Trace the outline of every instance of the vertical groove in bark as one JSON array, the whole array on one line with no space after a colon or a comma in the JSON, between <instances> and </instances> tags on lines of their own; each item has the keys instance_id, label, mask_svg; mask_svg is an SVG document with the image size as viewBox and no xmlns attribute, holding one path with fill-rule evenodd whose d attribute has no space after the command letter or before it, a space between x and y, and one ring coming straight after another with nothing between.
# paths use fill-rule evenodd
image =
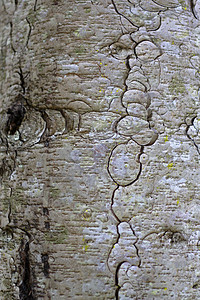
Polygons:
<instances>
[{"instance_id":1,"label":"vertical groove in bark","mask_svg":"<svg viewBox=\"0 0 200 300\"><path fill-rule=\"evenodd\" d=\"M33 300L35 299L33 295L33 286L31 272L30 255L29 242L24 242L22 239L21 245L19 251L20 258L21 264L22 281L19 286L19 296L20 300Z\"/></svg>"}]
</instances>

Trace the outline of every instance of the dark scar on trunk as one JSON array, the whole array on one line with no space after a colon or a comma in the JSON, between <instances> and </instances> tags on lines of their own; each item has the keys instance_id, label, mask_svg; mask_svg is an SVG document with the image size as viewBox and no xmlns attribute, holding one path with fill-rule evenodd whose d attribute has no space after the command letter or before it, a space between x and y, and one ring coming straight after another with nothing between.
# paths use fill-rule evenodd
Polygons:
<instances>
[{"instance_id":1,"label":"dark scar on trunk","mask_svg":"<svg viewBox=\"0 0 200 300\"><path fill-rule=\"evenodd\" d=\"M25 108L22 104L17 102L12 105L12 107L7 110L8 118L6 125L6 133L12 135L16 134L15 133L19 128L23 120L24 116L26 112Z\"/></svg>"}]
</instances>

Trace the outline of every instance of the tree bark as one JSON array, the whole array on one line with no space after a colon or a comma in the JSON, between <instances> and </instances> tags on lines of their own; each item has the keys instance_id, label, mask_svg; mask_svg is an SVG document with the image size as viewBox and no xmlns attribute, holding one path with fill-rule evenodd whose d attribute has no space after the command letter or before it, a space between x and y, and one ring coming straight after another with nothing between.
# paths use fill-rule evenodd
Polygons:
<instances>
[{"instance_id":1,"label":"tree bark","mask_svg":"<svg viewBox=\"0 0 200 300\"><path fill-rule=\"evenodd\" d=\"M199 249L200 232L199 151L199 74L200 68L199 35L200 1L172 0L67 0L0 0L0 44L1 48L0 59L0 142L0 200L0 274L1 282L0 299L148 299L200 299Z\"/></svg>"}]
</instances>

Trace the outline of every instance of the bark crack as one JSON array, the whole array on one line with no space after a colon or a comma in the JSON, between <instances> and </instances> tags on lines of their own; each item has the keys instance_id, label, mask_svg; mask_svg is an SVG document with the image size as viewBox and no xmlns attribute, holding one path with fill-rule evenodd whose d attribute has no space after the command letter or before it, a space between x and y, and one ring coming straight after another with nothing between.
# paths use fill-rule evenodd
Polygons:
<instances>
[{"instance_id":1,"label":"bark crack","mask_svg":"<svg viewBox=\"0 0 200 300\"><path fill-rule=\"evenodd\" d=\"M32 284L31 272L30 255L30 249L28 240L26 243L23 239L19 250L21 264L22 270L22 281L20 285L19 286L19 296L20 300L34 300Z\"/></svg>"},{"instance_id":2,"label":"bark crack","mask_svg":"<svg viewBox=\"0 0 200 300\"><path fill-rule=\"evenodd\" d=\"M132 25L138 29L139 29L139 26L135 25L132 21L123 14L118 11L120 10L118 10L114 0L111 0L112 3L116 13L120 16L124 18Z\"/></svg>"},{"instance_id":3,"label":"bark crack","mask_svg":"<svg viewBox=\"0 0 200 300\"><path fill-rule=\"evenodd\" d=\"M196 117L197 116L193 117L191 121L191 125L189 125L185 124L187 125L186 130L185 132L188 139L191 140L197 151L200 156L200 151L198 146L195 141L189 134L188 132L191 126L193 126L194 121Z\"/></svg>"},{"instance_id":4,"label":"bark crack","mask_svg":"<svg viewBox=\"0 0 200 300\"><path fill-rule=\"evenodd\" d=\"M37 9L37 0L35 0L34 7L34 11L38 10Z\"/></svg>"},{"instance_id":5,"label":"bark crack","mask_svg":"<svg viewBox=\"0 0 200 300\"><path fill-rule=\"evenodd\" d=\"M10 40L11 48L15 55L16 51L13 44L13 24L14 23L10 22Z\"/></svg>"},{"instance_id":6,"label":"bark crack","mask_svg":"<svg viewBox=\"0 0 200 300\"><path fill-rule=\"evenodd\" d=\"M26 42L25 44L25 48L26 46L28 49L28 44L30 37L32 29L31 24L27 17L26 16L26 20L29 26L29 29Z\"/></svg>"},{"instance_id":7,"label":"bark crack","mask_svg":"<svg viewBox=\"0 0 200 300\"><path fill-rule=\"evenodd\" d=\"M124 134L118 133L117 127L119 122L124 118L130 116L127 104L126 106L123 100L125 96L128 91L134 89L130 87L128 81L133 80L141 85L144 89L144 93L148 99L146 105L147 115L148 129L153 131L153 135L149 142L145 144L140 144L134 136L129 137L126 142L120 144L116 144L112 149L109 155L108 160L107 171L110 177L116 186L112 193L110 209L116 221L117 221L116 228L117 237L115 242L111 248L108 255L107 261L108 269L112 272L109 265L109 261L113 252L115 256L116 254L115 246L119 243L121 236L120 237L119 226L123 221L118 216L115 212L113 208L114 207L115 195L120 187L124 188L132 185L138 181L140 177L142 170L142 164L140 160L141 156L144 152L145 147L154 144L158 138L158 131L151 126L152 112L149 108L151 103L151 99L148 93L152 88L151 86L150 79L146 76L142 66L143 62L138 57L136 48L143 42L147 42L154 43L149 35L149 39L142 39L139 41L135 41L132 35L130 33L129 36L133 44L132 48L133 54L128 54L125 60L126 69L127 71L124 80L124 88L123 92L121 96L121 105L127 110L125 115L116 120L115 125L113 129L120 136ZM110 169L111 159L116 148L120 145L126 145L132 140L140 146L140 151L138 154L139 170L137 175L135 179L127 184L119 183L117 179L112 175ZM132 263L125 259L122 259L115 268L115 299L119 299L119 295L121 287L119 283L119 272L121 268L124 263ZM130 223L131 217L130 217L128 222L126 222L129 226L133 236L136 238L135 242L133 243L138 261L137 266L139 269L141 265L141 258L139 254L138 242L138 238L133 228ZM134 78L132 74L135 71L132 71L133 67L130 62L134 57L137 62L135 64L137 72L139 71L141 74L141 79ZM116 59L123 60L118 58L113 52L112 49L116 47L118 43L120 44L120 36L117 41L109 45L110 51L110 55ZM122 17L126 18L132 25L137 27L137 31L140 28L132 22L121 13L119 11L117 7L115 2L112 0L113 5L116 13ZM161 18L158 12L160 19L157 28L150 31L155 31L159 29L161 25ZM161 51L155 54L154 62L162 53ZM160 77L160 63L159 65L159 79ZM139 67L137 66L139 61ZM116 46L114 45L116 42ZM129 77L131 73L131 77Z\"/></svg>"},{"instance_id":8,"label":"bark crack","mask_svg":"<svg viewBox=\"0 0 200 300\"><path fill-rule=\"evenodd\" d=\"M194 0L189 0L189 3L190 9L194 17L194 18L198 20L198 18L195 11L195 5Z\"/></svg>"},{"instance_id":9,"label":"bark crack","mask_svg":"<svg viewBox=\"0 0 200 300\"><path fill-rule=\"evenodd\" d=\"M47 253L45 253L41 255L41 259L43 264L43 270L44 276L48 278L49 276L50 278L49 271L50 267L49 262L49 257Z\"/></svg>"},{"instance_id":10,"label":"bark crack","mask_svg":"<svg viewBox=\"0 0 200 300\"><path fill-rule=\"evenodd\" d=\"M114 178L111 173L109 168L110 166L110 161L114 151L119 145L120 144L116 144L113 148L110 153L108 160L107 171L113 182L117 185L115 189L113 191L111 199L111 204L110 208L113 215L117 222L116 226L117 238L110 250L107 259L107 264L108 268L111 272L108 262L113 249L114 249L115 245L118 244L120 238L119 227L119 226L122 222L113 209L114 201L115 194L119 187L126 187L131 185L135 183L139 178L142 171L142 164L140 163L139 167L139 171L136 178L134 180L127 184L119 184ZM124 95L128 90L127 80L129 76L131 69L131 67L129 61L132 55L128 55L125 60L125 63L127 71L126 75L124 79L124 85L125 87L123 92L121 96L121 104L126 110L126 115L117 119L114 126L113 130L117 133L117 125L124 117L129 115L127 108L124 104L123 101L123 97ZM128 261L124 260L120 262L119 262L115 270L115 299L119 299L119 292L121 287L119 284L119 271L122 265ZM136 240L133 245L136 250L136 254L139 260L138 267L140 266L141 262L141 260L139 256L139 251L137 245L136 247L137 239L137 238L133 229L129 223L128 223L134 236L136 237ZM144 147L142 146L141 145L140 152L138 155L138 159L139 159L141 154L143 153ZM118 11L114 1L112 1L113 4L116 12L120 15L121 15ZM131 138L129 138L126 142L121 144L129 144L127 143L131 141ZM131 39L133 43L135 42ZM133 22L132 25L134 25ZM112 57L112 52L111 55Z\"/></svg>"}]
</instances>

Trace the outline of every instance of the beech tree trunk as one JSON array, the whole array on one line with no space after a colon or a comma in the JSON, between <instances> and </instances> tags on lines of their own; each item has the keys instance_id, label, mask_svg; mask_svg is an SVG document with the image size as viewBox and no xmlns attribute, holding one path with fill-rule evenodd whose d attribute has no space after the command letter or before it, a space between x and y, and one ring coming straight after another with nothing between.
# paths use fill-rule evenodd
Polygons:
<instances>
[{"instance_id":1,"label":"beech tree trunk","mask_svg":"<svg viewBox=\"0 0 200 300\"><path fill-rule=\"evenodd\" d=\"M0 159L0 299L50 299L54 300L123 299L200 299L199 249L200 231L200 174L199 170L200 152L199 146L200 112L199 97L200 75L200 0L0 0Z\"/></svg>"}]
</instances>

